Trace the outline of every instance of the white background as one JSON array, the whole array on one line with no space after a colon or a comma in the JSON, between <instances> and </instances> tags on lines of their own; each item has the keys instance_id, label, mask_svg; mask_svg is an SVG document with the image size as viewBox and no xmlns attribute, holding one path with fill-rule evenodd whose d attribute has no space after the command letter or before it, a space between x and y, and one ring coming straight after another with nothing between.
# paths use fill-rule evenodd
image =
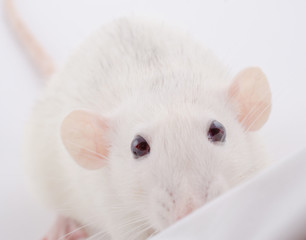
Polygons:
<instances>
[{"instance_id":1,"label":"white background","mask_svg":"<svg viewBox=\"0 0 306 240\"><path fill-rule=\"evenodd\" d=\"M62 64L66 58L86 36L101 26L120 16L139 15L158 19L187 31L207 47L212 49L215 53L232 71L233 75L246 66L260 65L269 79L273 95L273 105L272 116L262 133L274 159L284 158L306 145L306 92L306 1L276 1L215 0L211 1L187 0L166 1L162 0L147 1L133 0L88 0L84 1L70 0L14 0L22 17L34 34L55 60L58 65ZM31 197L26 188L23 171L21 154L22 132L33 105L42 87L42 80L33 67L6 22L1 1L0 24L0 186L0 239L16 240L39 239L52 222L52 215Z\"/></svg>"}]
</instances>

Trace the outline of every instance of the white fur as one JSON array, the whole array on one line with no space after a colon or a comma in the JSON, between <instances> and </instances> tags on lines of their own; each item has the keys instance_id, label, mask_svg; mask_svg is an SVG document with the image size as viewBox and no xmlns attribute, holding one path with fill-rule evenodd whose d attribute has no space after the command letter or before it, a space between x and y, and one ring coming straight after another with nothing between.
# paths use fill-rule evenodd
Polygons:
<instances>
[{"instance_id":1,"label":"white fur","mask_svg":"<svg viewBox=\"0 0 306 240\"><path fill-rule=\"evenodd\" d=\"M162 25L156 25L132 19L122 19L103 28L85 42L83 46L73 55L63 69L54 76L36 107L29 125L26 144L28 165L35 186L41 198L61 214L74 218L83 224L94 223L88 227L89 232L96 233L102 230L111 238L101 238L119 240L136 239L145 239L154 231L161 231L175 221L184 211L184 207L189 204L197 208L252 175L265 166L268 158L260 142L253 133L246 133L236 119L237 113L235 106L228 100L227 91L230 81L226 68L207 50L201 47L187 36ZM60 126L64 116L76 109L89 109L109 119L111 123L111 129L106 137L111 145L107 168L91 171L79 167L65 150L60 138ZM131 140L138 134L143 136L149 141L151 148L150 154L142 159L134 159L130 149ZM207 132L210 122L215 119L225 126L227 133L226 141L223 145L210 143L207 138ZM147 226L147 231L140 233Z\"/></svg>"}]
</instances>

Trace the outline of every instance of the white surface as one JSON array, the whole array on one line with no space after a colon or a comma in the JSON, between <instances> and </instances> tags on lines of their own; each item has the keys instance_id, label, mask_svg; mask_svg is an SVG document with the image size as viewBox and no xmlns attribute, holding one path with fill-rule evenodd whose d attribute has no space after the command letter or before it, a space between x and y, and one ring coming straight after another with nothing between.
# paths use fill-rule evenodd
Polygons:
<instances>
[{"instance_id":1,"label":"white surface","mask_svg":"<svg viewBox=\"0 0 306 240\"><path fill-rule=\"evenodd\" d=\"M284 157L306 145L305 139L306 131L306 93L306 43L306 2L302 0L290 1L269 1L217 0L213 1L187 0L166 1L162 0L147 1L133 0L90 0L84 1L68 0L64 1L60 0L15 0L17 7L28 26L60 65L71 51L89 34L100 26L117 17L129 15L149 16L157 19L161 19L188 32L208 47L212 49L219 58L232 69L233 75L245 66L258 65L265 71L270 81L273 94L273 109L271 118L262 131L274 159L279 159ZM47 212L35 202L25 188L20 146L21 142L23 126L41 89L41 82L5 21L0 20L0 108L1 112L0 125L0 239L16 240L21 239L38 239L49 226L52 220L51 214ZM2 10L0 18L4 19Z\"/></svg>"},{"instance_id":2,"label":"white surface","mask_svg":"<svg viewBox=\"0 0 306 240\"><path fill-rule=\"evenodd\" d=\"M303 151L277 164L258 175L257 177L222 196L215 201L209 203L198 211L188 216L159 235L154 240L225 240L242 240L246 239L251 240L306 240L306 191L304 191L306 179L306 147Z\"/></svg>"}]
</instances>

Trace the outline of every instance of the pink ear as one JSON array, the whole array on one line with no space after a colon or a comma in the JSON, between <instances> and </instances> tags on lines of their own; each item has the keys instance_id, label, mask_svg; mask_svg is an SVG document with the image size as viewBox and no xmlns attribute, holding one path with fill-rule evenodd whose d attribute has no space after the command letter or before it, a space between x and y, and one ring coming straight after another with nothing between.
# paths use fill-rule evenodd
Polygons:
<instances>
[{"instance_id":1,"label":"pink ear","mask_svg":"<svg viewBox=\"0 0 306 240\"><path fill-rule=\"evenodd\" d=\"M238 118L240 122L245 128L248 131L255 131L261 128L267 120L269 116L271 109L271 93L268 82L265 75L259 68L255 67L251 67L243 70L234 78L233 82L230 87L229 91L229 95L232 99L238 103L239 107L239 113Z\"/></svg>"},{"instance_id":2,"label":"pink ear","mask_svg":"<svg viewBox=\"0 0 306 240\"><path fill-rule=\"evenodd\" d=\"M106 164L106 160L108 152L108 144L104 137L107 130L108 129L105 120L103 120L98 116L92 113L85 111L81 110L77 110L72 112L63 120L61 128L61 136L63 143L65 147L69 153L78 164L83 167L89 169L97 169L102 167Z\"/></svg>"}]
</instances>

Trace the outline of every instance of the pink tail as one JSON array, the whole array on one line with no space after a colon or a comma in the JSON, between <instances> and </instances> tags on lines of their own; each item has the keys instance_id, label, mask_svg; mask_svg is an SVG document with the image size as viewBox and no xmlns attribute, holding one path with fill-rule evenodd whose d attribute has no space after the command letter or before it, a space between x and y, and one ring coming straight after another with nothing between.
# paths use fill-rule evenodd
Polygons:
<instances>
[{"instance_id":1,"label":"pink tail","mask_svg":"<svg viewBox=\"0 0 306 240\"><path fill-rule=\"evenodd\" d=\"M55 68L53 62L53 61L50 57L44 50L33 36L29 30L19 16L12 0L4 0L5 8L8 18L10 22L20 41L25 48L34 63L42 75L47 78L53 73Z\"/></svg>"}]
</instances>

